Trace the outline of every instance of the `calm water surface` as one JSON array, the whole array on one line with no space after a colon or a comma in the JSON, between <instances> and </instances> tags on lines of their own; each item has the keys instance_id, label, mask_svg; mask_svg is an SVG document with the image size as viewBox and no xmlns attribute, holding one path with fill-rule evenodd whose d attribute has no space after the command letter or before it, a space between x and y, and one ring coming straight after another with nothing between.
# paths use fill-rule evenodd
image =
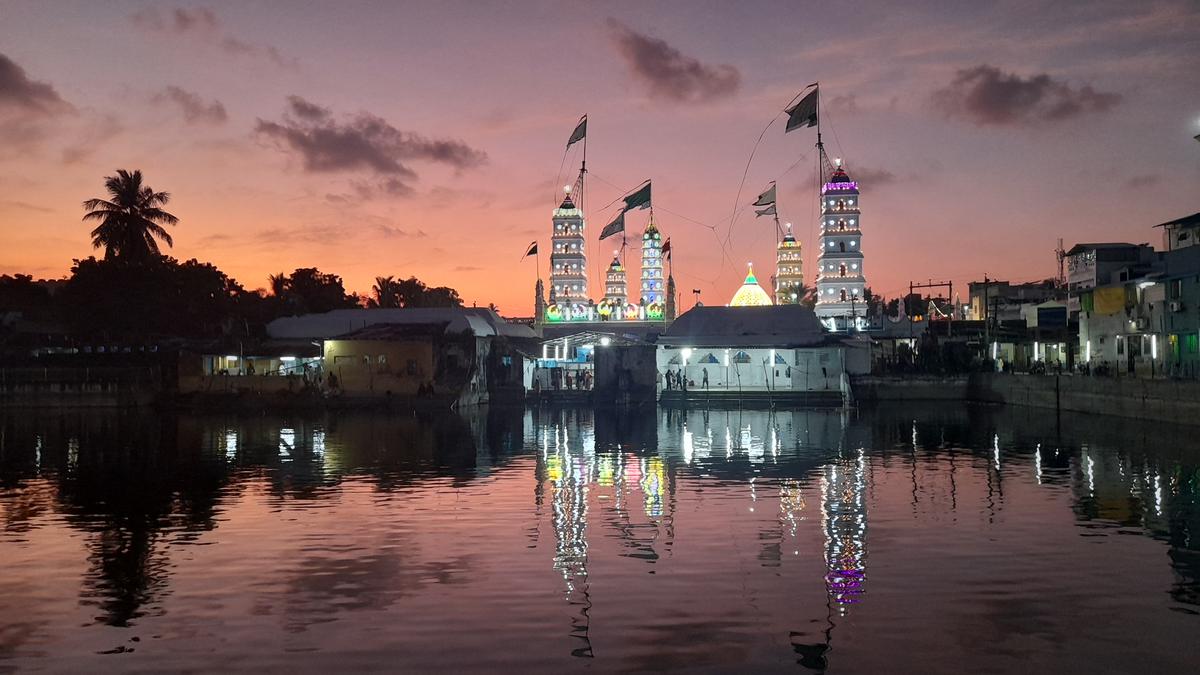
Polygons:
<instances>
[{"instance_id":1,"label":"calm water surface","mask_svg":"<svg viewBox=\"0 0 1200 675\"><path fill-rule=\"evenodd\" d=\"M469 417L422 418L384 414L245 417L172 417L111 413L0 413L0 671L96 671L619 670L897 672L1198 672L1200 666L1200 434L1154 425L991 408L894 406L878 410L755 412L645 410L629 417L575 410L492 411Z\"/></svg>"}]
</instances>

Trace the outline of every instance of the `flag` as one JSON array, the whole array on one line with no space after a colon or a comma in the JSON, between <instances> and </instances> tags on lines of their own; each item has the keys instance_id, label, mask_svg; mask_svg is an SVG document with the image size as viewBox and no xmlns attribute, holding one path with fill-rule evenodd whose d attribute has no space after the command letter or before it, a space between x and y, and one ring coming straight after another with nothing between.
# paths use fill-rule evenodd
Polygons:
<instances>
[{"instance_id":1,"label":"flag","mask_svg":"<svg viewBox=\"0 0 1200 675\"><path fill-rule=\"evenodd\" d=\"M585 138L587 127L587 116L585 114L575 128L567 144L568 148L575 143Z\"/></svg>"},{"instance_id":2,"label":"flag","mask_svg":"<svg viewBox=\"0 0 1200 675\"><path fill-rule=\"evenodd\" d=\"M755 209L756 217L760 217L766 215L777 216L777 209L776 205L772 203L771 205L766 208L762 209Z\"/></svg>"},{"instance_id":3,"label":"flag","mask_svg":"<svg viewBox=\"0 0 1200 675\"><path fill-rule=\"evenodd\" d=\"M522 255L522 260L530 255L534 255L538 253L538 245L536 239L528 246L527 250L523 256Z\"/></svg>"},{"instance_id":4,"label":"flag","mask_svg":"<svg viewBox=\"0 0 1200 675\"><path fill-rule=\"evenodd\" d=\"M775 204L776 200L776 186L773 182L770 188L761 193L752 205L761 207Z\"/></svg>"},{"instance_id":5,"label":"flag","mask_svg":"<svg viewBox=\"0 0 1200 675\"><path fill-rule=\"evenodd\" d=\"M670 259L671 251L671 242L669 237L662 246L661 249L662 254Z\"/></svg>"},{"instance_id":6,"label":"flag","mask_svg":"<svg viewBox=\"0 0 1200 675\"><path fill-rule=\"evenodd\" d=\"M637 208L648 208L651 204L651 185L650 181L646 181L645 185L633 193L624 198L625 205L624 210L631 210Z\"/></svg>"},{"instance_id":7,"label":"flag","mask_svg":"<svg viewBox=\"0 0 1200 675\"><path fill-rule=\"evenodd\" d=\"M623 232L625 228L624 218L625 212L623 208L611 223L604 228L600 234L599 239L602 240L619 232Z\"/></svg>"},{"instance_id":8,"label":"flag","mask_svg":"<svg viewBox=\"0 0 1200 675\"><path fill-rule=\"evenodd\" d=\"M784 133L803 127L811 127L817 124L818 116L818 88L814 86L811 92L805 96L797 103L785 111L789 115Z\"/></svg>"}]
</instances>

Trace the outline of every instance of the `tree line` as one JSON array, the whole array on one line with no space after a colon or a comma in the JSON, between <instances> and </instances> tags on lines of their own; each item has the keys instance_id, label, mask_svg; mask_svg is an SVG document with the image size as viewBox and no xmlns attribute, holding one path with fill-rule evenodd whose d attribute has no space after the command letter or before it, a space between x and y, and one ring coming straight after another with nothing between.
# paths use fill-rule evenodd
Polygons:
<instances>
[{"instance_id":1,"label":"tree line","mask_svg":"<svg viewBox=\"0 0 1200 675\"><path fill-rule=\"evenodd\" d=\"M167 227L178 226L179 219L164 209L170 199L169 193L156 191L146 184L141 172L121 170L105 178L106 197L85 200L83 221L97 223L91 234L93 248L104 250L103 256L75 260L65 280L35 281L30 275L0 275L0 334L13 331L20 317L29 333L65 330L84 339L123 339L171 336L192 338L251 337L262 335L265 324L276 317L349 308L454 307L463 305L457 291L446 286L430 287L415 278L378 277L369 297L347 292L341 277L315 268L301 268L268 276L268 288L251 291L210 263L192 259L181 262L161 251L160 243L169 248L174 244Z\"/></svg>"}]
</instances>

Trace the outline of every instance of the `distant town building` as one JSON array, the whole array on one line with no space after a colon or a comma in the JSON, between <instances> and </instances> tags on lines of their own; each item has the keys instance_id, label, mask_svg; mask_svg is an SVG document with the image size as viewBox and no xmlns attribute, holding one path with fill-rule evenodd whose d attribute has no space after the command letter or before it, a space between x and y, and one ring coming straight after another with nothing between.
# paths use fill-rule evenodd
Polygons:
<instances>
[{"instance_id":1,"label":"distant town building","mask_svg":"<svg viewBox=\"0 0 1200 675\"><path fill-rule=\"evenodd\" d=\"M1067 264L1067 304L1069 313L1074 314L1080 311L1079 299L1081 294L1099 285L1107 284L1111 281L1122 281L1128 279L1131 272L1140 266L1148 265L1154 258L1154 249L1147 244L1115 243L1081 243L1074 246L1064 254ZM1114 279L1112 274L1122 272L1123 279Z\"/></svg>"},{"instance_id":2,"label":"distant town building","mask_svg":"<svg viewBox=\"0 0 1200 675\"><path fill-rule=\"evenodd\" d=\"M1200 241L1200 212L1155 226L1163 228L1163 246L1166 251L1173 251L1197 245Z\"/></svg>"},{"instance_id":3,"label":"distant town building","mask_svg":"<svg viewBox=\"0 0 1200 675\"><path fill-rule=\"evenodd\" d=\"M815 313L830 329L841 329L857 322L865 312L864 294L866 284L863 267L864 257L861 248L861 221L858 184L851 179L841 165L840 160L835 160L837 166L821 190L821 214L816 278L817 298Z\"/></svg>"},{"instance_id":4,"label":"distant town building","mask_svg":"<svg viewBox=\"0 0 1200 675\"><path fill-rule=\"evenodd\" d=\"M980 321L987 319L993 322L1021 319L1024 315L1026 306L1039 304L1059 298L1063 293L1053 279L1021 284L1012 284L1007 281L990 280L985 282L972 282L968 284L969 296L969 303L966 319Z\"/></svg>"}]
</instances>

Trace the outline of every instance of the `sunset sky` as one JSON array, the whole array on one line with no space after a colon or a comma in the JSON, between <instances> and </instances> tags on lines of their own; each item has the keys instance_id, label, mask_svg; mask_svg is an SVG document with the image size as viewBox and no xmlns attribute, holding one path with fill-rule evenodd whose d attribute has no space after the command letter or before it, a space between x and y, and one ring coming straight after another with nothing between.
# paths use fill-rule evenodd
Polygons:
<instances>
[{"instance_id":1,"label":"sunset sky","mask_svg":"<svg viewBox=\"0 0 1200 675\"><path fill-rule=\"evenodd\" d=\"M1200 210L1200 55L1200 6L1194 0L1054 2L517 2L0 2L0 272L61 278L75 259L93 254L80 201L102 194L102 178L118 168L142 169L151 187L173 194L167 209L179 217L172 256L211 261L249 288L264 287L267 274L312 266L344 276L348 290L366 293L377 275L409 276L458 289L468 304L494 302L508 315L531 315L535 268L519 256L535 237L546 251L556 191L578 168L578 144L558 177L566 141L580 115L589 115L587 213L591 275L611 258L614 240L594 241L615 210L602 208L648 177L654 181L655 220L674 244L674 270L685 308L695 287L709 304L727 303L752 259L764 283L775 258L772 226L745 208L769 180L779 180L781 218L792 222L805 247L806 282L815 269L814 129L783 133L782 118L766 133L749 169L728 251L721 248L750 151L763 128L807 83L821 81L826 146L861 184L867 285L892 298L914 280L953 279L956 286L988 276L1022 282L1055 274L1055 240L1160 242L1152 225ZM629 217L630 229L645 226L645 211Z\"/></svg>"}]
</instances>

